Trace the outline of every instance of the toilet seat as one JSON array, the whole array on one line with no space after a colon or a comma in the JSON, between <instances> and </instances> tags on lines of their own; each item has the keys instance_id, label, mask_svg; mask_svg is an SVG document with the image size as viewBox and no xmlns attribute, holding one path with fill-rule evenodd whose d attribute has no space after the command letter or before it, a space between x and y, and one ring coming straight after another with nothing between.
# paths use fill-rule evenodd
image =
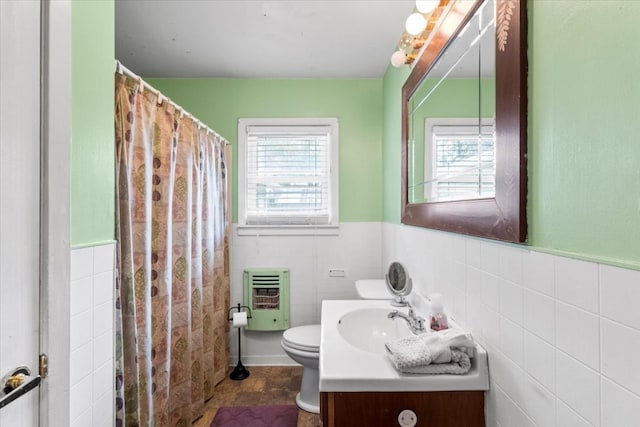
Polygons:
<instances>
[{"instance_id":1,"label":"toilet seat","mask_svg":"<svg viewBox=\"0 0 640 427\"><path fill-rule=\"evenodd\" d=\"M288 347L302 351L314 353L319 353L320 343L320 336L321 334L320 325L305 325L287 329L283 334L282 342Z\"/></svg>"}]
</instances>

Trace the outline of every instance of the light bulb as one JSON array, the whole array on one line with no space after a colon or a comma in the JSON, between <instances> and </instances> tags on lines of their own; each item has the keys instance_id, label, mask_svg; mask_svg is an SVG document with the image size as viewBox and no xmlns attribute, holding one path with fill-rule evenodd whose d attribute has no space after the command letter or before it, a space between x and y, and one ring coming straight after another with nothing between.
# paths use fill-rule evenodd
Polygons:
<instances>
[{"instance_id":1,"label":"light bulb","mask_svg":"<svg viewBox=\"0 0 640 427\"><path fill-rule=\"evenodd\" d=\"M407 54L411 52L413 49L413 38L411 35L404 33L400 39L398 46L399 50L400 50Z\"/></svg>"},{"instance_id":2,"label":"light bulb","mask_svg":"<svg viewBox=\"0 0 640 427\"><path fill-rule=\"evenodd\" d=\"M426 28L427 22L424 16L420 13L417 12L412 14L407 18L405 26L407 32L411 35L416 36L420 34Z\"/></svg>"},{"instance_id":3,"label":"light bulb","mask_svg":"<svg viewBox=\"0 0 640 427\"><path fill-rule=\"evenodd\" d=\"M426 14L432 12L438 5L440 3L439 0L416 0L416 7L418 11L424 14Z\"/></svg>"},{"instance_id":4,"label":"light bulb","mask_svg":"<svg viewBox=\"0 0 640 427\"><path fill-rule=\"evenodd\" d=\"M391 63L394 67L398 68L404 65L405 65L406 59L406 55L402 50L398 50L393 53L391 57Z\"/></svg>"}]
</instances>

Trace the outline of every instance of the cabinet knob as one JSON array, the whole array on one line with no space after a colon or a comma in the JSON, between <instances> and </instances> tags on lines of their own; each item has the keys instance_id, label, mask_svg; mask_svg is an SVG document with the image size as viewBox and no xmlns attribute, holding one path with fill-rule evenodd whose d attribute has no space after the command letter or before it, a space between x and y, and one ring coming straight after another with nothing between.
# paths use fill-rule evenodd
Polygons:
<instances>
[{"instance_id":1,"label":"cabinet knob","mask_svg":"<svg viewBox=\"0 0 640 427\"><path fill-rule=\"evenodd\" d=\"M404 409L406 410L401 411L398 416L398 420L399 426L404 427L412 427L416 426L417 422L417 416L415 412L409 409Z\"/></svg>"}]
</instances>

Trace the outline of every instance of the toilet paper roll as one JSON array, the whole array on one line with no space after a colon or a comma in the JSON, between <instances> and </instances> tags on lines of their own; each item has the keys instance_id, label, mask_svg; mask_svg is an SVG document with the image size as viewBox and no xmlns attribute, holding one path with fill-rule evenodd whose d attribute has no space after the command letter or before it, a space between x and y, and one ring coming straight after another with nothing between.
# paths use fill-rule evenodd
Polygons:
<instances>
[{"instance_id":1,"label":"toilet paper roll","mask_svg":"<svg viewBox=\"0 0 640 427\"><path fill-rule=\"evenodd\" d=\"M245 312L235 312L237 313L233 313L232 320L232 326L236 328L244 327L247 326L247 313Z\"/></svg>"}]
</instances>

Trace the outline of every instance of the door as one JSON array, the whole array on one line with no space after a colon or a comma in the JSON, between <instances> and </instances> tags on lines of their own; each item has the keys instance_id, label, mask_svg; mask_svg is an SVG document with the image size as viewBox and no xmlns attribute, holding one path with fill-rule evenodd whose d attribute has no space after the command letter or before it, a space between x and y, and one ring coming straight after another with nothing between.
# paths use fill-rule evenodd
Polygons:
<instances>
[{"instance_id":1,"label":"door","mask_svg":"<svg viewBox=\"0 0 640 427\"><path fill-rule=\"evenodd\" d=\"M40 206L40 28L41 5L39 1L0 0L0 377L20 366L26 366L31 369L33 375L38 375L39 335ZM0 409L0 427L23 427L37 426L39 421L39 394L37 387Z\"/></svg>"}]
</instances>

